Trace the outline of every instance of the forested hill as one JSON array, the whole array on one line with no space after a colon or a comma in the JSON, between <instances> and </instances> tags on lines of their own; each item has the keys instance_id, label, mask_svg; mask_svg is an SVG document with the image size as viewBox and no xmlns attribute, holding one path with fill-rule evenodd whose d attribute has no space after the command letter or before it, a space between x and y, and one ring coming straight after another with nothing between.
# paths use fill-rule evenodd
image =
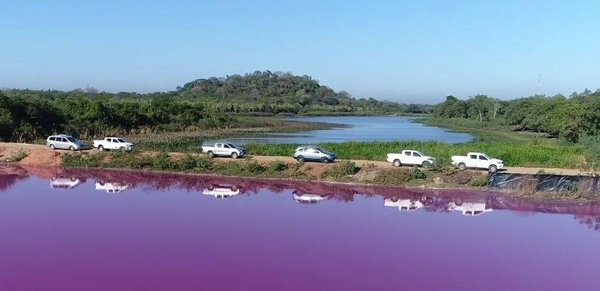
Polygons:
<instances>
[{"instance_id":1,"label":"forested hill","mask_svg":"<svg viewBox=\"0 0 600 291\"><path fill-rule=\"evenodd\" d=\"M307 75L299 76L288 73L267 71L258 71L241 75L237 74L220 78L214 77L206 79L200 79L187 83L182 87L177 88L178 95L185 99L194 99L229 103L252 108L252 111L263 111L254 107L264 104L269 104L285 108L284 111L288 113L327 112L342 112L391 114L402 113L432 113L434 105L402 104L395 102L377 100L373 98L353 98L346 90L337 92L326 86L320 85L318 81ZM239 109L244 111L244 107Z\"/></svg>"},{"instance_id":2,"label":"forested hill","mask_svg":"<svg viewBox=\"0 0 600 291\"><path fill-rule=\"evenodd\" d=\"M298 104L303 106L311 104L334 105L353 105L358 101L354 99L345 91L336 92L332 89L326 86L321 85L309 76L296 76L290 73L275 72L267 71L257 71L243 75L233 75L222 78L213 77L206 79L200 79L187 83L182 87L178 87L178 91L188 98L207 98L215 100L224 100L237 101L241 103L245 103L266 102Z\"/></svg>"}]
</instances>

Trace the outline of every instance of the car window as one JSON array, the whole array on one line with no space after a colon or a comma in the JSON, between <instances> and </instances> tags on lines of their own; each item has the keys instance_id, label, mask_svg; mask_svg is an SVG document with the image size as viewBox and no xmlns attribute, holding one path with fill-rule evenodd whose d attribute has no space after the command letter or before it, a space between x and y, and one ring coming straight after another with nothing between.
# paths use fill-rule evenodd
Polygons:
<instances>
[{"instance_id":1,"label":"car window","mask_svg":"<svg viewBox=\"0 0 600 291\"><path fill-rule=\"evenodd\" d=\"M218 148L222 148L224 146L221 144L216 144L217 149Z\"/></svg>"},{"instance_id":2,"label":"car window","mask_svg":"<svg viewBox=\"0 0 600 291\"><path fill-rule=\"evenodd\" d=\"M419 153L415 152L413 152L413 156L417 157L421 157L421 155Z\"/></svg>"},{"instance_id":3,"label":"car window","mask_svg":"<svg viewBox=\"0 0 600 291\"><path fill-rule=\"evenodd\" d=\"M61 138L61 140L59 141L63 142L67 142L67 139L65 138Z\"/></svg>"},{"instance_id":4,"label":"car window","mask_svg":"<svg viewBox=\"0 0 600 291\"><path fill-rule=\"evenodd\" d=\"M311 151L309 152L315 153L319 153L319 150L315 149L311 149Z\"/></svg>"},{"instance_id":5,"label":"car window","mask_svg":"<svg viewBox=\"0 0 600 291\"><path fill-rule=\"evenodd\" d=\"M236 146L230 143L226 144L229 148L236 148Z\"/></svg>"},{"instance_id":6,"label":"car window","mask_svg":"<svg viewBox=\"0 0 600 291\"><path fill-rule=\"evenodd\" d=\"M50 137L49 140L52 141L56 141L56 138L54 137Z\"/></svg>"},{"instance_id":7,"label":"car window","mask_svg":"<svg viewBox=\"0 0 600 291\"><path fill-rule=\"evenodd\" d=\"M480 155L479 158L479 160L489 160L484 156Z\"/></svg>"},{"instance_id":8,"label":"car window","mask_svg":"<svg viewBox=\"0 0 600 291\"><path fill-rule=\"evenodd\" d=\"M470 158L473 159L477 159L477 155L470 155Z\"/></svg>"},{"instance_id":9,"label":"car window","mask_svg":"<svg viewBox=\"0 0 600 291\"><path fill-rule=\"evenodd\" d=\"M74 143L78 141L73 137L68 137L67 140Z\"/></svg>"},{"instance_id":10,"label":"car window","mask_svg":"<svg viewBox=\"0 0 600 291\"><path fill-rule=\"evenodd\" d=\"M404 153L406 156L410 156L411 154L411 153L407 151L408 152L404 152Z\"/></svg>"},{"instance_id":11,"label":"car window","mask_svg":"<svg viewBox=\"0 0 600 291\"><path fill-rule=\"evenodd\" d=\"M123 139L117 139L118 142L122 143L126 143L127 142Z\"/></svg>"},{"instance_id":12,"label":"car window","mask_svg":"<svg viewBox=\"0 0 600 291\"><path fill-rule=\"evenodd\" d=\"M222 146L224 147L222 148L230 148L230 146L226 144Z\"/></svg>"}]
</instances>

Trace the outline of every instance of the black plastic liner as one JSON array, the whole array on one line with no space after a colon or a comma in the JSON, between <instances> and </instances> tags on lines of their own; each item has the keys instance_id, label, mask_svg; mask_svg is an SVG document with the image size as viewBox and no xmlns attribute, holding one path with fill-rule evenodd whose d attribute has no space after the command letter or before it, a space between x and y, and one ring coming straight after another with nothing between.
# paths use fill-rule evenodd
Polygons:
<instances>
[{"instance_id":1,"label":"black plastic liner","mask_svg":"<svg viewBox=\"0 0 600 291\"><path fill-rule=\"evenodd\" d=\"M488 188L502 190L515 190L549 192L563 191L566 192L576 192L600 194L600 177L580 176L553 175L549 174L534 175L522 174L513 174L497 172L489 175L488 182Z\"/></svg>"}]
</instances>

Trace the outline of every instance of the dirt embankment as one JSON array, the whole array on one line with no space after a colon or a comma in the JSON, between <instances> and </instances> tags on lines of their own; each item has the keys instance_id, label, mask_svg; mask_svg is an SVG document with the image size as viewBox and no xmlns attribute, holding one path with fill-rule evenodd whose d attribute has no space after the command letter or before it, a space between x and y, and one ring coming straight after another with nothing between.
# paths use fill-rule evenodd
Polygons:
<instances>
[{"instance_id":1,"label":"dirt embankment","mask_svg":"<svg viewBox=\"0 0 600 291\"><path fill-rule=\"evenodd\" d=\"M30 166L42 166L55 167L61 165L61 155L72 152L59 150L54 151L42 145L19 143L0 143L0 161L5 162L17 162L21 165ZM542 172L548 174L575 175L586 175L580 169L541 168L508 167L505 172L520 174L536 174ZM389 163L383 161L351 160L358 166L362 167L366 166L386 169L394 167ZM288 163L292 163L296 161L291 157L271 156L253 156L252 158L261 163L266 163L277 160ZM329 164L311 163L311 171L316 177L321 172L333 165ZM227 159L229 161L242 161L242 159L237 160ZM90 152L97 152L95 149Z\"/></svg>"}]
</instances>

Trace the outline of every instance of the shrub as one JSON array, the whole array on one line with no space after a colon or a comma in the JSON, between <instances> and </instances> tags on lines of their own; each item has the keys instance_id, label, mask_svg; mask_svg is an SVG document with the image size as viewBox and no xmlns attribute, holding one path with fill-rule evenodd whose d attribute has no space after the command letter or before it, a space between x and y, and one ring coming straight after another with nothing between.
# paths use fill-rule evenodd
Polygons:
<instances>
[{"instance_id":1,"label":"shrub","mask_svg":"<svg viewBox=\"0 0 600 291\"><path fill-rule=\"evenodd\" d=\"M414 166L411 170L410 174L411 174L412 179L426 179L427 177L427 175L416 166Z\"/></svg>"},{"instance_id":2,"label":"shrub","mask_svg":"<svg viewBox=\"0 0 600 291\"><path fill-rule=\"evenodd\" d=\"M256 161L253 160L253 161L246 162L244 169L251 173L257 174L265 171L265 167Z\"/></svg>"},{"instance_id":3,"label":"shrub","mask_svg":"<svg viewBox=\"0 0 600 291\"><path fill-rule=\"evenodd\" d=\"M288 166L286 163L279 161L272 161L274 162L270 162L268 166L268 170L272 172L279 172L287 170Z\"/></svg>"},{"instance_id":4,"label":"shrub","mask_svg":"<svg viewBox=\"0 0 600 291\"><path fill-rule=\"evenodd\" d=\"M481 176L473 179L467 183L471 186L476 187L483 187L487 186L488 182L488 176Z\"/></svg>"},{"instance_id":5,"label":"shrub","mask_svg":"<svg viewBox=\"0 0 600 291\"><path fill-rule=\"evenodd\" d=\"M401 185L412 180L412 176L411 171L405 168L397 168L393 169L382 171L375 176L373 180L373 183L385 185Z\"/></svg>"},{"instance_id":6,"label":"shrub","mask_svg":"<svg viewBox=\"0 0 600 291\"><path fill-rule=\"evenodd\" d=\"M196 160L196 165L199 169L206 170L210 170L214 168L214 166L213 162L210 158L204 157L198 157L194 160Z\"/></svg>"},{"instance_id":7,"label":"shrub","mask_svg":"<svg viewBox=\"0 0 600 291\"><path fill-rule=\"evenodd\" d=\"M321 174L321 178L329 177L336 178L340 178L346 176L355 174L357 170L356 166L354 162L346 161L339 163L330 168L326 170Z\"/></svg>"},{"instance_id":8,"label":"shrub","mask_svg":"<svg viewBox=\"0 0 600 291\"><path fill-rule=\"evenodd\" d=\"M154 168L161 170L170 170L177 169L177 163L173 161L167 152L160 152L155 158L154 156L154 160L153 164Z\"/></svg>"}]
</instances>

